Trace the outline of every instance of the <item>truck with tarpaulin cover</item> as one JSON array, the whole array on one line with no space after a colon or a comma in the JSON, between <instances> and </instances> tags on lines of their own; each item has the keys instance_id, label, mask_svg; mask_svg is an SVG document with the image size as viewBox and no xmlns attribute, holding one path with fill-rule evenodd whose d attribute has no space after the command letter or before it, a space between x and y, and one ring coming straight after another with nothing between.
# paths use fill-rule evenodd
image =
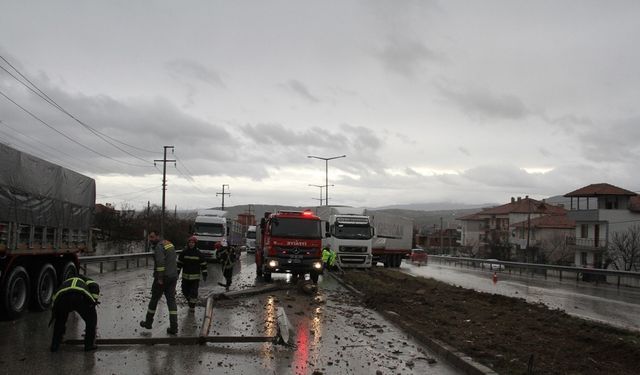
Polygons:
<instances>
[{"instance_id":1,"label":"truck with tarpaulin cover","mask_svg":"<svg viewBox=\"0 0 640 375\"><path fill-rule=\"evenodd\" d=\"M28 308L41 311L50 307L54 291L62 281L78 273L78 253L91 250L91 227L95 206L95 181L91 178L0 143L0 309L8 318L17 318Z\"/></svg>"},{"instance_id":2,"label":"truck with tarpaulin cover","mask_svg":"<svg viewBox=\"0 0 640 375\"><path fill-rule=\"evenodd\" d=\"M383 263L385 267L400 267L402 260L410 255L413 241L413 222L411 219L380 211L366 210L365 214L369 216L372 224L375 229L375 234L373 238L373 246L372 250L373 258L373 266L378 262Z\"/></svg>"}]
</instances>

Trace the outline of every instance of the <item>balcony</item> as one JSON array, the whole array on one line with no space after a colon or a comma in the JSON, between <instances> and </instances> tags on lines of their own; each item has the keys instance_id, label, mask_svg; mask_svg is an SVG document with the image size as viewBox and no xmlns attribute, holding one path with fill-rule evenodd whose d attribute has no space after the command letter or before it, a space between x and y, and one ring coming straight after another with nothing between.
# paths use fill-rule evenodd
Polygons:
<instances>
[{"instance_id":1,"label":"balcony","mask_svg":"<svg viewBox=\"0 0 640 375\"><path fill-rule=\"evenodd\" d=\"M599 222L599 210L595 209L589 210L572 210L567 213L567 216L571 219L577 222Z\"/></svg>"},{"instance_id":2,"label":"balcony","mask_svg":"<svg viewBox=\"0 0 640 375\"><path fill-rule=\"evenodd\" d=\"M567 245L574 246L579 248L600 249L604 250L607 246L607 241L603 239L596 240L593 238L583 238L567 237Z\"/></svg>"}]
</instances>

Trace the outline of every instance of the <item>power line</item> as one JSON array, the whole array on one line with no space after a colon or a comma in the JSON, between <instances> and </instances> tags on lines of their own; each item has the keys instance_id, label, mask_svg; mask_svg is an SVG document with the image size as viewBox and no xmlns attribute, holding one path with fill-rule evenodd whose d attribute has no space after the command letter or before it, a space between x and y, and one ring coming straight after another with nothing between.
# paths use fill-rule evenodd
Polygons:
<instances>
[{"instance_id":1,"label":"power line","mask_svg":"<svg viewBox=\"0 0 640 375\"><path fill-rule=\"evenodd\" d=\"M185 178L193 187L201 193L204 194L208 194L202 190L195 184L195 179L194 181L193 177L185 175L176 165L175 167L179 174Z\"/></svg>"},{"instance_id":2,"label":"power line","mask_svg":"<svg viewBox=\"0 0 640 375\"><path fill-rule=\"evenodd\" d=\"M106 196L100 194L96 194L101 198L99 199L107 199L125 196L135 194L142 193L150 191L155 190L157 189L157 185L152 187L146 188L144 189L131 192L118 194L114 195Z\"/></svg>"},{"instance_id":3,"label":"power line","mask_svg":"<svg viewBox=\"0 0 640 375\"><path fill-rule=\"evenodd\" d=\"M16 102L0 90L0 94L13 104L32 117L38 121L52 130L66 138L72 142L91 152L103 157L122 164L139 167L148 167L145 165L133 164L128 162L122 161L109 156L92 149L85 145L72 138L63 132L57 129L40 118Z\"/></svg>"},{"instance_id":4,"label":"power line","mask_svg":"<svg viewBox=\"0 0 640 375\"><path fill-rule=\"evenodd\" d=\"M88 167L83 167L76 163L78 159L60 149L57 149L42 141L36 138L22 132L9 125L6 121L0 120L0 124L8 128L16 133L37 143L45 147L46 147L54 152L59 153L68 157L72 159L73 163L63 159L59 156L52 155L54 159L60 160L61 164L67 163L72 165L81 166L75 169L84 169ZM38 147L30 145L23 141L24 145L30 146L26 148L31 152ZM105 172L107 171L102 168L92 165L91 168L96 168ZM44 150L39 150L42 152Z\"/></svg>"},{"instance_id":5,"label":"power line","mask_svg":"<svg viewBox=\"0 0 640 375\"><path fill-rule=\"evenodd\" d=\"M33 88L22 81L5 68L1 66L0 67L3 70L17 81L43 100L87 129L102 140L115 148L135 158L144 162L150 162L114 144L105 138L108 138L114 141L125 145L132 148L138 149L145 152L156 153L148 150L141 149L116 139L101 132L87 124L69 112L52 99L37 86L26 77L16 68L8 62L5 58L0 55L0 58L8 64L22 77L33 86Z\"/></svg>"}]
</instances>

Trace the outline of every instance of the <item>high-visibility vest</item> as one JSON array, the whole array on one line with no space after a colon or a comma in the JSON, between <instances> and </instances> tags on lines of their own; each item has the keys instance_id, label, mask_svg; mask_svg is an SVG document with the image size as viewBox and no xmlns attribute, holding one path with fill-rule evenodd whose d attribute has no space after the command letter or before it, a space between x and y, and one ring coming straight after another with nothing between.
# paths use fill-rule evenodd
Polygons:
<instances>
[{"instance_id":1,"label":"high-visibility vest","mask_svg":"<svg viewBox=\"0 0 640 375\"><path fill-rule=\"evenodd\" d=\"M89 285L94 284L97 286L96 282L90 279L84 280L78 277L73 277L64 281L54 295L52 299L55 305L56 299L61 295L73 292L81 293L87 296L91 301L95 303L99 296L97 293L91 293Z\"/></svg>"},{"instance_id":2,"label":"high-visibility vest","mask_svg":"<svg viewBox=\"0 0 640 375\"><path fill-rule=\"evenodd\" d=\"M326 248L322 250L322 260L323 264L327 264L331 257L331 251L330 251Z\"/></svg>"}]
</instances>

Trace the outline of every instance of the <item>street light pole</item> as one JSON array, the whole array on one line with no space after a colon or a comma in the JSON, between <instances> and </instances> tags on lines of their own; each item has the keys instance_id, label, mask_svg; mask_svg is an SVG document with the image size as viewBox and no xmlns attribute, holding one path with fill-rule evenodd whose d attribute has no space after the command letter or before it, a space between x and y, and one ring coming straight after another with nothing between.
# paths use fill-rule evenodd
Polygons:
<instances>
[{"instance_id":1,"label":"street light pole","mask_svg":"<svg viewBox=\"0 0 640 375\"><path fill-rule=\"evenodd\" d=\"M313 199L321 201L320 202L320 206L324 205L322 204L323 200L322 195L322 189L325 188L325 185L322 185L308 184L308 186L316 187L320 188L320 197L319 199L315 198ZM330 186L334 186L332 183Z\"/></svg>"},{"instance_id":2,"label":"street light pole","mask_svg":"<svg viewBox=\"0 0 640 375\"><path fill-rule=\"evenodd\" d=\"M325 162L325 189L326 187L325 194L325 205L328 206L328 199L329 201L328 190L329 185L328 182L328 162L335 159L342 158L346 158L346 155L343 155L331 157L322 157L310 155L308 155L307 158L313 158L326 161Z\"/></svg>"}]
</instances>

